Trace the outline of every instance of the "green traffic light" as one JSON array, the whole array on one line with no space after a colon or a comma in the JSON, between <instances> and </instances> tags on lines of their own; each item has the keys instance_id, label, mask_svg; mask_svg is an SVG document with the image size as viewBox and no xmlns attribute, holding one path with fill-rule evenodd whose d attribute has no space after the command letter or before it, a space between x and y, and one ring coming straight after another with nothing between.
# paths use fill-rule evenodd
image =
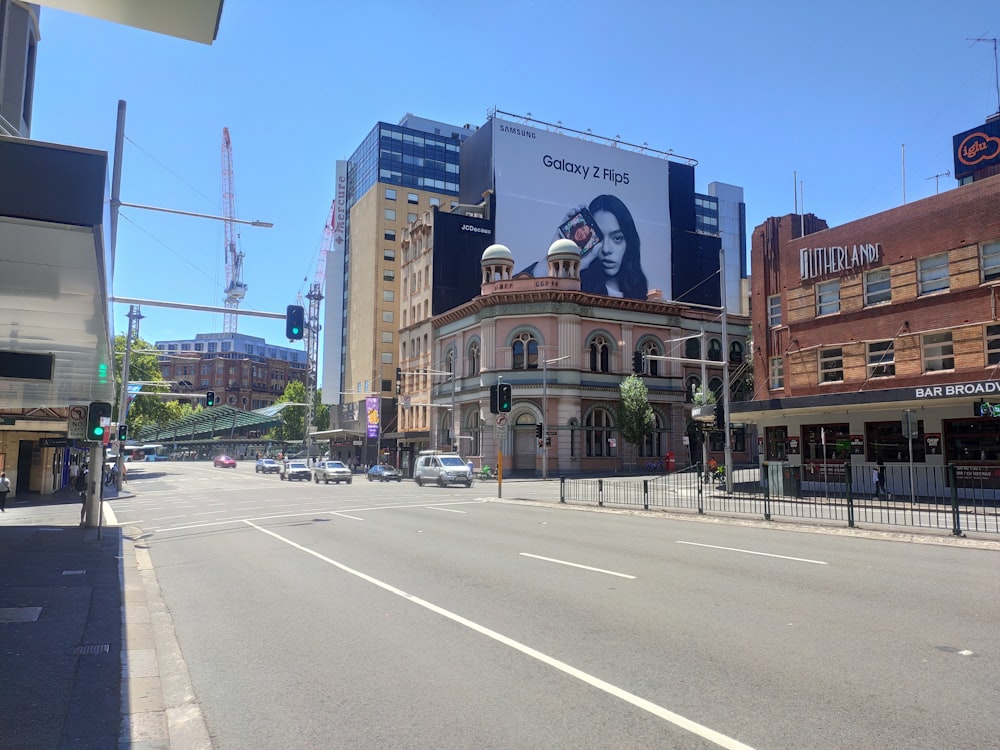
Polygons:
<instances>
[{"instance_id":1,"label":"green traffic light","mask_svg":"<svg viewBox=\"0 0 1000 750\"><path fill-rule=\"evenodd\" d=\"M93 434L96 438L97 437L103 436L104 432L104 428L102 427L95 427L93 430Z\"/></svg>"}]
</instances>

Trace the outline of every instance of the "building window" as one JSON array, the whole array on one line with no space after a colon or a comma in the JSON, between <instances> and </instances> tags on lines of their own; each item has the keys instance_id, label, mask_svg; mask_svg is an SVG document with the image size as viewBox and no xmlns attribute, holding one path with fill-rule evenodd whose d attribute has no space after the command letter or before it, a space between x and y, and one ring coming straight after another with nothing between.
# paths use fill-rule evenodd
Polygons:
<instances>
[{"instance_id":1,"label":"building window","mask_svg":"<svg viewBox=\"0 0 1000 750\"><path fill-rule=\"evenodd\" d=\"M521 333L514 341L512 345L512 369L538 369L538 343L530 333Z\"/></svg>"},{"instance_id":2,"label":"building window","mask_svg":"<svg viewBox=\"0 0 1000 750\"><path fill-rule=\"evenodd\" d=\"M981 265L983 282L992 281L1000 279L1000 240L983 244L981 251Z\"/></svg>"},{"instance_id":3,"label":"building window","mask_svg":"<svg viewBox=\"0 0 1000 750\"><path fill-rule=\"evenodd\" d=\"M390 269L384 269L383 272L383 280L391 282L391 281L395 280L395 271Z\"/></svg>"},{"instance_id":4,"label":"building window","mask_svg":"<svg viewBox=\"0 0 1000 750\"><path fill-rule=\"evenodd\" d=\"M383 331L381 334L381 338L383 343L393 343L393 332L389 331Z\"/></svg>"},{"instance_id":5,"label":"building window","mask_svg":"<svg viewBox=\"0 0 1000 750\"><path fill-rule=\"evenodd\" d=\"M768 298L768 323L769 327L776 327L782 325L782 320L781 299L780 295L773 295Z\"/></svg>"},{"instance_id":6,"label":"building window","mask_svg":"<svg viewBox=\"0 0 1000 750\"><path fill-rule=\"evenodd\" d=\"M414 193L408 193L408 203L413 204L419 204L419 198L418 194Z\"/></svg>"},{"instance_id":7,"label":"building window","mask_svg":"<svg viewBox=\"0 0 1000 750\"><path fill-rule=\"evenodd\" d=\"M440 199L436 197L432 197L430 198L429 199L429 205L431 206L435 206L440 207L441 203Z\"/></svg>"},{"instance_id":8,"label":"building window","mask_svg":"<svg viewBox=\"0 0 1000 750\"><path fill-rule=\"evenodd\" d=\"M393 229L386 229L384 232L384 239L390 241L396 241L396 231Z\"/></svg>"},{"instance_id":9,"label":"building window","mask_svg":"<svg viewBox=\"0 0 1000 750\"><path fill-rule=\"evenodd\" d=\"M701 359L701 342L700 338L691 338L686 341L685 346L685 358L692 359Z\"/></svg>"},{"instance_id":10,"label":"building window","mask_svg":"<svg viewBox=\"0 0 1000 750\"><path fill-rule=\"evenodd\" d=\"M742 364L744 359L744 351L743 344L739 341L734 341L730 343L729 354L729 364Z\"/></svg>"},{"instance_id":11,"label":"building window","mask_svg":"<svg viewBox=\"0 0 1000 750\"><path fill-rule=\"evenodd\" d=\"M651 356L660 356L662 353L654 342L650 341L646 341L639 347L644 356L644 363L643 370L651 376L659 376L659 360L650 359Z\"/></svg>"},{"instance_id":12,"label":"building window","mask_svg":"<svg viewBox=\"0 0 1000 750\"><path fill-rule=\"evenodd\" d=\"M872 463L885 462L901 462L909 460L910 439L903 436L901 420L898 419L886 422L865 422L866 452L866 459ZM914 462L925 463L925 454L924 425L923 420L918 420L918 436L912 440L913 456Z\"/></svg>"},{"instance_id":13,"label":"building window","mask_svg":"<svg viewBox=\"0 0 1000 750\"><path fill-rule=\"evenodd\" d=\"M894 341L869 342L866 346L868 377L873 378L895 376L894 353Z\"/></svg>"},{"instance_id":14,"label":"building window","mask_svg":"<svg viewBox=\"0 0 1000 750\"><path fill-rule=\"evenodd\" d=\"M396 190L387 188L385 191L385 197L387 200L396 201Z\"/></svg>"},{"instance_id":15,"label":"building window","mask_svg":"<svg viewBox=\"0 0 1000 750\"><path fill-rule=\"evenodd\" d=\"M396 254L395 250L391 249L384 249L384 260L390 262L394 262L396 259Z\"/></svg>"},{"instance_id":16,"label":"building window","mask_svg":"<svg viewBox=\"0 0 1000 750\"><path fill-rule=\"evenodd\" d=\"M712 338L709 342L707 358L709 361L721 362L723 358L722 353L722 345L720 339Z\"/></svg>"},{"instance_id":17,"label":"building window","mask_svg":"<svg viewBox=\"0 0 1000 750\"><path fill-rule=\"evenodd\" d=\"M590 353L590 370L593 372L610 372L610 346L607 340L602 336L596 336L591 342L589 349Z\"/></svg>"},{"instance_id":18,"label":"building window","mask_svg":"<svg viewBox=\"0 0 1000 750\"><path fill-rule=\"evenodd\" d=\"M694 403L694 397L699 388L701 383L699 377L692 375L687 378L685 391L685 403Z\"/></svg>"},{"instance_id":19,"label":"building window","mask_svg":"<svg viewBox=\"0 0 1000 750\"><path fill-rule=\"evenodd\" d=\"M986 365L996 365L1000 364L1000 325L990 325L985 328L986 340Z\"/></svg>"},{"instance_id":20,"label":"building window","mask_svg":"<svg viewBox=\"0 0 1000 750\"><path fill-rule=\"evenodd\" d=\"M411 224L417 220L417 214L415 213L407 213L407 222Z\"/></svg>"},{"instance_id":21,"label":"building window","mask_svg":"<svg viewBox=\"0 0 1000 750\"><path fill-rule=\"evenodd\" d=\"M391 290L383 290L383 300L386 302L390 302L394 301L394 292Z\"/></svg>"},{"instance_id":22,"label":"building window","mask_svg":"<svg viewBox=\"0 0 1000 750\"><path fill-rule=\"evenodd\" d=\"M937 333L925 334L922 338L922 350L925 373L954 369L954 354L951 331Z\"/></svg>"},{"instance_id":23,"label":"building window","mask_svg":"<svg viewBox=\"0 0 1000 750\"><path fill-rule=\"evenodd\" d=\"M610 413L599 408L594 410L586 417L585 428L585 452L588 457L614 456L616 452L610 445L610 440L614 437L613 422Z\"/></svg>"},{"instance_id":24,"label":"building window","mask_svg":"<svg viewBox=\"0 0 1000 750\"><path fill-rule=\"evenodd\" d=\"M470 345L468 351L468 375L473 376L480 374L480 346L478 341L473 341Z\"/></svg>"},{"instance_id":25,"label":"building window","mask_svg":"<svg viewBox=\"0 0 1000 750\"><path fill-rule=\"evenodd\" d=\"M395 209L386 208L384 212L384 219L391 221L396 221L396 213Z\"/></svg>"},{"instance_id":26,"label":"building window","mask_svg":"<svg viewBox=\"0 0 1000 750\"><path fill-rule=\"evenodd\" d=\"M830 280L816 285L816 304L817 316L839 313L840 309L840 279Z\"/></svg>"},{"instance_id":27,"label":"building window","mask_svg":"<svg viewBox=\"0 0 1000 750\"><path fill-rule=\"evenodd\" d=\"M918 295L925 295L949 290L948 265L948 256L946 252L935 256L919 259L917 264L918 286Z\"/></svg>"},{"instance_id":28,"label":"building window","mask_svg":"<svg viewBox=\"0 0 1000 750\"><path fill-rule=\"evenodd\" d=\"M384 364L391 364L393 360L393 356L391 352L381 352L381 362ZM385 387L383 390L387 390Z\"/></svg>"},{"instance_id":29,"label":"building window","mask_svg":"<svg viewBox=\"0 0 1000 750\"><path fill-rule=\"evenodd\" d=\"M835 347L819 351L819 371L821 383L836 382L840 382L844 380L843 371L843 356L841 347Z\"/></svg>"},{"instance_id":30,"label":"building window","mask_svg":"<svg viewBox=\"0 0 1000 750\"><path fill-rule=\"evenodd\" d=\"M383 311L382 318L383 322L391 323L394 319L394 311Z\"/></svg>"},{"instance_id":31,"label":"building window","mask_svg":"<svg viewBox=\"0 0 1000 750\"><path fill-rule=\"evenodd\" d=\"M864 290L865 300L864 304L867 306L890 302L891 300L891 286L890 269L886 268L880 268L865 273L864 278Z\"/></svg>"},{"instance_id":32,"label":"building window","mask_svg":"<svg viewBox=\"0 0 1000 750\"><path fill-rule=\"evenodd\" d=\"M783 357L772 357L770 360L770 389L783 389L784 385L783 372Z\"/></svg>"}]
</instances>

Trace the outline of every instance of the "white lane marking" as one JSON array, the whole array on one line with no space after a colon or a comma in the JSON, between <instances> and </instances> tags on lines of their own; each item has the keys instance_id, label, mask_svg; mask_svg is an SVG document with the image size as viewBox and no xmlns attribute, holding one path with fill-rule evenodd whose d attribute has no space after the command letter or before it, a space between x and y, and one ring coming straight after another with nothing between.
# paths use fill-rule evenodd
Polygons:
<instances>
[{"instance_id":1,"label":"white lane marking","mask_svg":"<svg viewBox=\"0 0 1000 750\"><path fill-rule=\"evenodd\" d=\"M827 565L827 562L802 558L781 555L728 547L706 544L684 541L676 541L680 544L730 551L753 555L762 556L801 562L820 565Z\"/></svg>"},{"instance_id":2,"label":"white lane marking","mask_svg":"<svg viewBox=\"0 0 1000 750\"><path fill-rule=\"evenodd\" d=\"M727 750L753 750L750 746L673 712L535 649L432 603L422 599L308 548L249 521L244 521L247 525L345 572L426 609L522 653L567 675L628 703Z\"/></svg>"},{"instance_id":3,"label":"white lane marking","mask_svg":"<svg viewBox=\"0 0 1000 750\"><path fill-rule=\"evenodd\" d=\"M521 552L520 555L527 557L555 563L606 574L620 577L632 580L635 580L635 576L570 562L529 553Z\"/></svg>"},{"instance_id":4,"label":"white lane marking","mask_svg":"<svg viewBox=\"0 0 1000 750\"><path fill-rule=\"evenodd\" d=\"M467 511L456 510L447 508L443 508L432 506L423 506L429 509L436 510L444 512L449 512L461 514L467 514Z\"/></svg>"},{"instance_id":5,"label":"white lane marking","mask_svg":"<svg viewBox=\"0 0 1000 750\"><path fill-rule=\"evenodd\" d=\"M364 521L366 519L359 517L350 515L346 513L339 512L333 511L326 511L330 514L333 515L347 518L360 521Z\"/></svg>"}]
</instances>

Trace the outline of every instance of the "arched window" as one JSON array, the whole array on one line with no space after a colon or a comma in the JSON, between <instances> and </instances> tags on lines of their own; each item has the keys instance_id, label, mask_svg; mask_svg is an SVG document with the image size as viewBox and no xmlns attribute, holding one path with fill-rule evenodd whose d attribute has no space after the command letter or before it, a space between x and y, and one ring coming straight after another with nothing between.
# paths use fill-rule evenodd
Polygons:
<instances>
[{"instance_id":1,"label":"arched window","mask_svg":"<svg viewBox=\"0 0 1000 750\"><path fill-rule=\"evenodd\" d=\"M480 345L478 340L474 340L469 346L468 351L468 360L469 364L468 373L471 376L475 376L480 374Z\"/></svg>"},{"instance_id":2,"label":"arched window","mask_svg":"<svg viewBox=\"0 0 1000 750\"><path fill-rule=\"evenodd\" d=\"M685 344L685 357L689 359L701 359L701 343L699 338L695 338L691 339L688 339Z\"/></svg>"},{"instance_id":3,"label":"arched window","mask_svg":"<svg viewBox=\"0 0 1000 750\"><path fill-rule=\"evenodd\" d=\"M477 408L466 416L464 434L471 436L471 441L464 441L461 449L471 456L482 456L481 442L482 434L482 418Z\"/></svg>"},{"instance_id":4,"label":"arched window","mask_svg":"<svg viewBox=\"0 0 1000 750\"><path fill-rule=\"evenodd\" d=\"M590 370L594 372L610 372L610 344L604 336L598 335L591 341L590 348Z\"/></svg>"},{"instance_id":5,"label":"arched window","mask_svg":"<svg viewBox=\"0 0 1000 750\"><path fill-rule=\"evenodd\" d=\"M662 354L661 350L655 342L646 340L640 347L640 351L644 354L644 371L651 376L659 376L659 371L660 361L650 359L649 356L652 355L658 356Z\"/></svg>"},{"instance_id":6,"label":"arched window","mask_svg":"<svg viewBox=\"0 0 1000 750\"><path fill-rule=\"evenodd\" d=\"M588 457L601 457L605 456L612 457L617 455L617 449L610 447L610 440L615 436L613 420L610 413L602 408L596 408L587 415L585 425L585 452Z\"/></svg>"},{"instance_id":7,"label":"arched window","mask_svg":"<svg viewBox=\"0 0 1000 750\"><path fill-rule=\"evenodd\" d=\"M712 377L709 381L709 388L716 398L716 403L723 403L723 382L721 378L717 377Z\"/></svg>"},{"instance_id":8,"label":"arched window","mask_svg":"<svg viewBox=\"0 0 1000 750\"><path fill-rule=\"evenodd\" d=\"M734 341L730 343L729 354L729 362L733 364L742 364L744 357L744 348L742 343L738 341Z\"/></svg>"},{"instance_id":9,"label":"arched window","mask_svg":"<svg viewBox=\"0 0 1000 750\"><path fill-rule=\"evenodd\" d=\"M668 445L667 434L662 416L658 413L654 412L654 425L653 432L645 437L644 441L638 447L640 456L645 458L658 459L664 459L666 447Z\"/></svg>"},{"instance_id":10,"label":"arched window","mask_svg":"<svg viewBox=\"0 0 1000 750\"><path fill-rule=\"evenodd\" d=\"M538 369L538 343L530 333L523 333L514 339L512 346L512 369Z\"/></svg>"},{"instance_id":11,"label":"arched window","mask_svg":"<svg viewBox=\"0 0 1000 750\"><path fill-rule=\"evenodd\" d=\"M687 378L685 386L685 402L689 403L693 403L695 393L701 384L700 377L692 375Z\"/></svg>"},{"instance_id":12,"label":"arched window","mask_svg":"<svg viewBox=\"0 0 1000 750\"><path fill-rule=\"evenodd\" d=\"M713 361L722 361L722 344L720 340L712 337L709 342L707 359Z\"/></svg>"},{"instance_id":13,"label":"arched window","mask_svg":"<svg viewBox=\"0 0 1000 750\"><path fill-rule=\"evenodd\" d=\"M578 456L578 446L577 439L580 431L579 422L576 418L571 418L569 421L570 435L570 456L574 458Z\"/></svg>"}]
</instances>

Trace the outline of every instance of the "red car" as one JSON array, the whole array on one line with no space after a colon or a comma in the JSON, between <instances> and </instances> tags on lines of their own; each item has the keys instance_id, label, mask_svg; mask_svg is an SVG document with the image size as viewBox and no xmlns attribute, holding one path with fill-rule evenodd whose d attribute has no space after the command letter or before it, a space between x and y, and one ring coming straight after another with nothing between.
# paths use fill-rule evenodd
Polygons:
<instances>
[{"instance_id":1,"label":"red car","mask_svg":"<svg viewBox=\"0 0 1000 750\"><path fill-rule=\"evenodd\" d=\"M235 459L225 455L220 455L213 459L213 467L230 468L236 468L237 465Z\"/></svg>"}]
</instances>

